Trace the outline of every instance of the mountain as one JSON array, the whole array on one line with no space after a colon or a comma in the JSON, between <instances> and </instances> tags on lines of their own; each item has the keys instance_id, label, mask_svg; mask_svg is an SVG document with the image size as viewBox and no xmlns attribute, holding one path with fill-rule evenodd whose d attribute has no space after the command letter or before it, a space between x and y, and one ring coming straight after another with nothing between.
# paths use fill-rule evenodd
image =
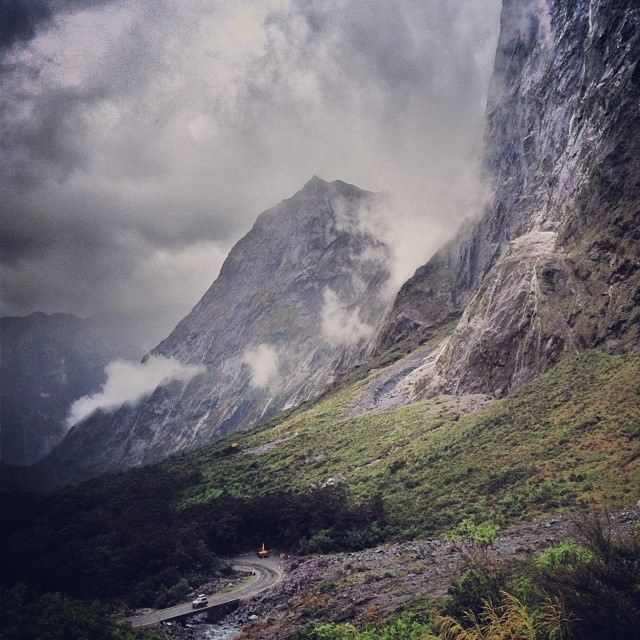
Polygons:
<instances>
[{"instance_id":1,"label":"mountain","mask_svg":"<svg viewBox=\"0 0 640 640\"><path fill-rule=\"evenodd\" d=\"M568 355L595 346L614 351L637 350L640 336L640 88L640 12L636 2L607 2L504 0L501 28L488 100L484 166L490 197L479 219L470 222L402 287L375 346L378 353L404 342L413 345L430 338L453 322L453 332L429 352L430 362L417 361L424 369L413 377L421 395L443 391L457 393L482 392L501 397Z\"/></svg>"},{"instance_id":2,"label":"mountain","mask_svg":"<svg viewBox=\"0 0 640 640\"><path fill-rule=\"evenodd\" d=\"M165 607L209 588L220 558L266 545L295 555L281 563L284 575L279 585L237 609L231 619L249 637L268 639L303 637L450 637L474 618L495 628L528 629L539 637L636 639L639 624L638 525L640 514L639 190L640 7L632 1L505 0L489 104L484 166L491 193L486 206L386 304L388 250L369 229L378 197L348 185L311 180L300 193L261 215L251 232L232 250L216 282L191 312L139 367L157 358L174 358L199 370L188 382L164 384L138 406L95 415L74 428L46 461L62 477L65 464L77 477L148 461L173 449L194 448L157 463L45 494L0 492L4 507L0 527L10 553L0 553L0 571L8 588L7 629L46 628L54 602L57 621L73 618L66 628L82 625L82 609L60 606L62 594L138 607ZM244 427L294 403L299 406L249 430ZM313 401L299 404L335 379L339 382Z\"/></svg>"},{"instance_id":3,"label":"mountain","mask_svg":"<svg viewBox=\"0 0 640 640\"><path fill-rule=\"evenodd\" d=\"M350 414L381 411L441 393L463 397L503 397L566 357L597 346L612 352L637 351L639 341L640 263L639 255L640 149L640 10L630 2L599 3L505 0L488 102L483 166L489 194L484 209L403 286L388 313L384 292L388 291L387 247L371 233L368 213L375 208L375 196L340 182L328 184L314 177L299 194L262 214L249 234L232 250L216 282L194 309L152 353L207 367L206 372L181 385L174 383L159 388L142 405L92 417L74 429L47 462L59 467L81 467L83 475L144 463L261 421L317 395L339 375L374 355L368 368L392 354L405 356L369 382Z\"/></svg>"},{"instance_id":4,"label":"mountain","mask_svg":"<svg viewBox=\"0 0 640 640\"><path fill-rule=\"evenodd\" d=\"M98 317L85 319L67 314L48 315L38 312L25 317L0 317L0 391L1 457L3 463L25 465L42 458L63 438L67 430L66 419L69 408L73 401L99 388L105 379L104 367L112 359L136 354L135 348Z\"/></svg>"},{"instance_id":5,"label":"mountain","mask_svg":"<svg viewBox=\"0 0 640 640\"><path fill-rule=\"evenodd\" d=\"M218 278L194 308L150 354L201 368L201 373L186 382L159 386L147 399L134 407L126 405L110 414L99 411L75 427L45 461L47 466L78 469L81 475L93 475L108 470L146 463L267 419L284 409L296 406L324 391L339 373L365 360L390 301L388 258L390 249L370 230L379 196L339 181L328 183L314 176L299 193L261 214L248 234L236 244L223 264Z\"/></svg>"}]
</instances>

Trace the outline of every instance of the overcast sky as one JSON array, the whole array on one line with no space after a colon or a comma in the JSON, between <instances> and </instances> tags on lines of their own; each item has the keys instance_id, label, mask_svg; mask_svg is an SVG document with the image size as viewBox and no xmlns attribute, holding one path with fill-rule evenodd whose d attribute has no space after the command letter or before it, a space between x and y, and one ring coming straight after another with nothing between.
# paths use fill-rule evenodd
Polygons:
<instances>
[{"instance_id":1,"label":"overcast sky","mask_svg":"<svg viewBox=\"0 0 640 640\"><path fill-rule=\"evenodd\" d=\"M340 179L374 191L390 191L394 196L393 239L399 280L411 274L477 206L479 194L477 174L487 89L499 26L499 0L53 0L0 0L0 171L2 315L21 315L37 310L80 314L125 313L153 346L191 308L214 279L227 252L263 210L296 192L314 173L327 180Z\"/></svg>"}]
</instances>

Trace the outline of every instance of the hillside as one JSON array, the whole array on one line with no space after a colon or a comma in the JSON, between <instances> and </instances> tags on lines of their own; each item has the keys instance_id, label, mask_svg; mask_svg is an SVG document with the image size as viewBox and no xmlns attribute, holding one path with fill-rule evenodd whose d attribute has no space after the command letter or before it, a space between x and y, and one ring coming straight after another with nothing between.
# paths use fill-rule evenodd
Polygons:
<instances>
[{"instance_id":1,"label":"hillside","mask_svg":"<svg viewBox=\"0 0 640 640\"><path fill-rule=\"evenodd\" d=\"M224 496L247 499L272 492L336 485L344 486L354 502L382 495L389 537L432 534L443 531L465 517L511 522L555 509L590 504L626 505L640 498L639 448L640 404L640 357L609 356L596 350L564 361L510 397L471 411L478 398L439 396L391 411L349 419L348 412L367 381L360 382L275 425L249 433L236 440L238 452L222 458L228 440L166 463L169 470L199 472L201 480L183 493L183 508Z\"/></svg>"},{"instance_id":2,"label":"hillside","mask_svg":"<svg viewBox=\"0 0 640 640\"><path fill-rule=\"evenodd\" d=\"M14 505L7 512L14 512L6 539L23 550L5 559L12 568L4 574L25 572L9 558L19 558L43 536L58 540L70 522L76 521L66 542L70 554L81 536L80 548L97 543L103 534L100 522L119 540L119 528L148 520L145 514L152 508L151 523L161 518L164 536L171 538L174 526L181 532L169 549L191 531L206 541L207 548L223 555L257 545L264 539L293 551L357 548L385 540L398 540L443 533L464 519L491 520L503 525L530 519L538 515L590 506L622 507L640 500L640 358L590 351L578 357L569 358L507 398L487 402L475 397L439 396L397 409L350 419L349 410L366 386L366 378L274 423L171 458L161 464L93 481L46 496L9 498ZM48 582L56 583L55 561L47 550ZM73 553L76 562L91 562L92 553ZM89 511L80 516L75 505L86 504ZM132 522L120 512L124 503L128 514L136 514ZM30 519L34 509L42 515L36 522Z\"/></svg>"}]
</instances>

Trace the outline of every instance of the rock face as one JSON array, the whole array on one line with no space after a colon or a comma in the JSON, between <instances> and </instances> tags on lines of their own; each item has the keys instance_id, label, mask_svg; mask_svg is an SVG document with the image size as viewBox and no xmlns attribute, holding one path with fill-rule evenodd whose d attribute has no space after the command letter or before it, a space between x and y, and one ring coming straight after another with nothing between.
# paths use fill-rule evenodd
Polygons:
<instances>
[{"instance_id":1,"label":"rock face","mask_svg":"<svg viewBox=\"0 0 640 640\"><path fill-rule=\"evenodd\" d=\"M281 410L294 406L324 391L339 372L365 360L394 292L389 291L388 247L371 232L370 215L374 212L378 196L342 182L328 183L314 177L296 195L260 215L250 232L231 250L216 281L191 312L152 353L190 364L204 365L206 371L187 382L159 387L147 400L134 407L125 406L111 414L97 413L75 427L45 463L57 467L72 466L85 476L151 461L265 420Z\"/></svg>"},{"instance_id":2,"label":"rock face","mask_svg":"<svg viewBox=\"0 0 640 640\"><path fill-rule=\"evenodd\" d=\"M0 319L0 389L1 459L3 463L24 465L32 463L46 455L64 436L67 430L65 420L70 404L75 400L99 387L105 380L104 366L114 358L136 354L135 350L130 343L105 330L105 325L96 318L86 319L66 314L34 313L25 317L6 317Z\"/></svg>"},{"instance_id":3,"label":"rock face","mask_svg":"<svg viewBox=\"0 0 640 640\"><path fill-rule=\"evenodd\" d=\"M378 352L404 340L423 341L447 323L458 321L423 385L427 392L484 392L501 396L557 361L567 351L597 346L613 349L639 348L640 253L640 7L631 0L505 0L488 106L484 166L491 198L477 221L469 224L403 286L379 336Z\"/></svg>"}]
</instances>

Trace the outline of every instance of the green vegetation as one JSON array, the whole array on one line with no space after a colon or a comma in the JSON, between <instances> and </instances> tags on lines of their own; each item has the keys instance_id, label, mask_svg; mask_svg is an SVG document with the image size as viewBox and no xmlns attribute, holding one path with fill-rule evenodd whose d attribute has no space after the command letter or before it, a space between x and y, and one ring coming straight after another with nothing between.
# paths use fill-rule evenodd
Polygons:
<instances>
[{"instance_id":1,"label":"green vegetation","mask_svg":"<svg viewBox=\"0 0 640 640\"><path fill-rule=\"evenodd\" d=\"M179 513L172 505L186 486L193 481L190 477L166 473L163 469L157 467L140 469L105 480L92 481L56 494L3 495L1 527L2 551L0 559L0 570L4 583L10 585L22 582L41 593L59 591L77 598L123 600L132 605L147 606L171 604L185 595L189 583L196 583L225 569L225 564L216 558L199 527L183 523Z\"/></svg>"},{"instance_id":2,"label":"green vegetation","mask_svg":"<svg viewBox=\"0 0 640 640\"><path fill-rule=\"evenodd\" d=\"M358 628L350 624L312 623L296 637L311 640L393 640L403 638L426 640L587 640L595 638L614 638L618 640L635 640L640 624L640 532L638 528L627 537L616 537L602 518L591 515L578 524L578 540L562 544L566 552L559 553L559 544L547 549L534 561L517 561L503 565L487 562L474 564L449 590L449 597L444 601L418 602L402 614ZM539 558L555 559L550 562L540 563ZM580 558L579 562L574 561L576 552Z\"/></svg>"},{"instance_id":3,"label":"green vegetation","mask_svg":"<svg viewBox=\"0 0 640 640\"><path fill-rule=\"evenodd\" d=\"M383 541L441 534L463 522L458 531L481 545L488 545L497 532L487 522L502 526L545 513L593 505L624 506L640 499L640 358L592 351L564 361L512 395L465 415L460 409L465 400L437 397L384 413L349 418L349 410L367 382L376 372L264 427L230 438L150 467L100 479L48 495L2 495L0 571L7 586L23 583L41 593L60 591L77 598L94 598L140 606L168 605L180 599L199 581L226 569L218 557L262 544L304 553L363 548ZM475 590L469 601L478 609L488 588L495 602L498 580L488 584L473 574L459 588L460 595Z\"/></svg>"},{"instance_id":4,"label":"green vegetation","mask_svg":"<svg viewBox=\"0 0 640 640\"><path fill-rule=\"evenodd\" d=\"M494 542L498 536L499 530L498 526L488 522L477 524L469 519L465 519L457 525L447 537L452 540L477 545L482 548L486 548Z\"/></svg>"},{"instance_id":5,"label":"green vegetation","mask_svg":"<svg viewBox=\"0 0 640 640\"><path fill-rule=\"evenodd\" d=\"M537 566L543 569L551 569L557 567L567 567L578 566L592 561L596 558L593 553L587 549L578 545L571 541L564 541L548 548L537 557L536 562Z\"/></svg>"},{"instance_id":6,"label":"green vegetation","mask_svg":"<svg viewBox=\"0 0 640 640\"><path fill-rule=\"evenodd\" d=\"M277 539L279 543L300 552L324 552L343 549L359 549L380 542L384 526L384 514L380 497L354 505L342 487L326 487L300 494L283 492L250 499L223 497L182 510L176 507L180 495L178 476L156 466L71 488L58 495L16 495L3 497L7 516L1 523L3 552L0 556L0 571L8 584L24 583L40 592L61 591L77 598L96 598L132 606L169 606L185 599L193 586L225 570L227 566L216 557L258 547L263 541Z\"/></svg>"},{"instance_id":7,"label":"green vegetation","mask_svg":"<svg viewBox=\"0 0 640 640\"><path fill-rule=\"evenodd\" d=\"M569 618L571 640L590 640L594 638L614 638L618 640L631 640L636 637L640 625L640 527L636 527L628 537L622 538L613 535L607 523L593 515L575 523L578 529L578 546L585 550L580 553L580 561L573 560L535 568L530 572L535 578L532 599L538 598L543 593L559 602Z\"/></svg>"},{"instance_id":8,"label":"green vegetation","mask_svg":"<svg viewBox=\"0 0 640 640\"><path fill-rule=\"evenodd\" d=\"M361 630L350 624L342 624L330 623L315 625L302 635L310 640L426 640L435 639L432 626L419 620L410 615L405 614L386 623L380 624Z\"/></svg>"},{"instance_id":9,"label":"green vegetation","mask_svg":"<svg viewBox=\"0 0 640 640\"><path fill-rule=\"evenodd\" d=\"M281 491L304 491L333 479L343 485L354 504L381 494L385 511L387 538L408 538L446 531L463 519L491 520L504 525L547 512L593 505L626 505L640 499L640 359L591 351L565 361L512 395L465 416L449 398L437 397L384 413L353 418L345 417L366 381L362 381L274 425L252 431L236 439L244 452L222 457L219 452L229 445L224 441L171 460L166 466L177 472L198 470L202 479L183 492L181 508L206 503L216 496L251 498ZM254 447L284 439L288 440L262 453L251 453Z\"/></svg>"},{"instance_id":10,"label":"green vegetation","mask_svg":"<svg viewBox=\"0 0 640 640\"><path fill-rule=\"evenodd\" d=\"M13 588L0 591L0 639L5 640L159 640L159 636L149 631L136 631L122 627L108 620L106 609L98 603L87 604L73 600L59 593L50 593L39 596L21 584Z\"/></svg>"},{"instance_id":11,"label":"green vegetation","mask_svg":"<svg viewBox=\"0 0 640 640\"><path fill-rule=\"evenodd\" d=\"M504 592L499 604L495 605L489 600L485 601L482 612L479 616L470 612L463 621L450 617L442 617L437 620L441 640L501 640L507 638L511 640L562 640L565 636L566 621L560 606L549 600L538 610L526 607L517 597Z\"/></svg>"},{"instance_id":12,"label":"green vegetation","mask_svg":"<svg viewBox=\"0 0 640 640\"><path fill-rule=\"evenodd\" d=\"M300 635L301 640L506 640L562 640L567 637L565 633L566 623L561 608L549 600L540 610L531 610L517 598L507 593L503 593L499 604L495 605L490 601L485 601L481 615L470 613L460 620L447 616L437 616L434 623L416 620L413 616L404 614L387 622L373 625L360 629L350 624L329 623L313 625Z\"/></svg>"}]
</instances>

